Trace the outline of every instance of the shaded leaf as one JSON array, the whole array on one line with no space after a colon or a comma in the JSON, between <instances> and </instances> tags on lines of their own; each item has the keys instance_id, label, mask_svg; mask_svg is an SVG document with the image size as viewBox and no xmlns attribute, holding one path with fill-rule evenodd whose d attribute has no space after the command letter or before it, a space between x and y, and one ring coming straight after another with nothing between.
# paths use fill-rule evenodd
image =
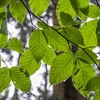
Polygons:
<instances>
[{"instance_id":1,"label":"shaded leaf","mask_svg":"<svg viewBox=\"0 0 100 100\"><path fill-rule=\"evenodd\" d=\"M1 92L6 88L9 86L11 79L9 69L5 67L1 67L3 68L0 68L0 92Z\"/></svg>"},{"instance_id":2,"label":"shaded leaf","mask_svg":"<svg viewBox=\"0 0 100 100\"><path fill-rule=\"evenodd\" d=\"M97 25L96 32L98 44L100 45L100 20L99 18Z\"/></svg>"},{"instance_id":3,"label":"shaded leaf","mask_svg":"<svg viewBox=\"0 0 100 100\"><path fill-rule=\"evenodd\" d=\"M67 41L68 40L66 40L54 30L49 28L50 29L43 29L43 32L46 39L48 43L54 50L59 51L69 51L69 47Z\"/></svg>"},{"instance_id":4,"label":"shaded leaf","mask_svg":"<svg viewBox=\"0 0 100 100\"><path fill-rule=\"evenodd\" d=\"M66 26L71 25L72 25L74 21L71 15L67 13L61 12L60 15L62 24Z\"/></svg>"},{"instance_id":5,"label":"shaded leaf","mask_svg":"<svg viewBox=\"0 0 100 100\"><path fill-rule=\"evenodd\" d=\"M29 4L34 13L38 16L39 16L48 8L50 1L51 0L29 0Z\"/></svg>"},{"instance_id":6,"label":"shaded leaf","mask_svg":"<svg viewBox=\"0 0 100 100\"><path fill-rule=\"evenodd\" d=\"M15 19L19 21L21 23L23 23L27 10L26 9L22 3L21 0L11 0L10 7L10 11Z\"/></svg>"},{"instance_id":7,"label":"shaded leaf","mask_svg":"<svg viewBox=\"0 0 100 100\"><path fill-rule=\"evenodd\" d=\"M100 77L98 76L91 78L88 82L86 86L86 90L91 91L95 91L100 90Z\"/></svg>"},{"instance_id":8,"label":"shaded leaf","mask_svg":"<svg viewBox=\"0 0 100 100\"><path fill-rule=\"evenodd\" d=\"M54 60L51 66L50 73L50 81L51 85L54 84L61 82L65 80L71 76L74 68L73 62L74 56L71 52L67 52L69 53L64 53L57 56Z\"/></svg>"},{"instance_id":9,"label":"shaded leaf","mask_svg":"<svg viewBox=\"0 0 100 100\"><path fill-rule=\"evenodd\" d=\"M81 35L80 31L76 28L72 26L67 26L63 31L62 33L65 38L78 45L83 45L84 44L82 35Z\"/></svg>"},{"instance_id":10,"label":"shaded leaf","mask_svg":"<svg viewBox=\"0 0 100 100\"><path fill-rule=\"evenodd\" d=\"M20 64L21 68L25 69L29 74L29 75L33 75L31 74L35 73L35 71L39 69L40 66L38 64L34 58L29 50L28 50L24 52L20 58Z\"/></svg>"},{"instance_id":11,"label":"shaded leaf","mask_svg":"<svg viewBox=\"0 0 100 100\"><path fill-rule=\"evenodd\" d=\"M56 56L55 52L50 48L48 48L47 53L46 51L45 55L42 60L47 64L50 65L52 64L52 62Z\"/></svg>"},{"instance_id":12,"label":"shaded leaf","mask_svg":"<svg viewBox=\"0 0 100 100\"><path fill-rule=\"evenodd\" d=\"M29 78L30 77L27 77L25 73L21 71L20 72L20 68L16 66L14 67L12 67L10 68L11 78L16 88L17 88L24 92L29 92L31 88L31 82Z\"/></svg>"},{"instance_id":13,"label":"shaded leaf","mask_svg":"<svg viewBox=\"0 0 100 100\"><path fill-rule=\"evenodd\" d=\"M0 3L0 8L6 6L8 4L10 4L8 3L12 0L1 0Z\"/></svg>"},{"instance_id":14,"label":"shaded leaf","mask_svg":"<svg viewBox=\"0 0 100 100\"><path fill-rule=\"evenodd\" d=\"M24 52L23 47L21 43L21 41L16 38L12 38L8 43L7 49L8 48L12 50L14 50L20 53L23 53Z\"/></svg>"},{"instance_id":15,"label":"shaded leaf","mask_svg":"<svg viewBox=\"0 0 100 100\"><path fill-rule=\"evenodd\" d=\"M36 60L37 61L39 62L43 57L45 54L45 53L47 50L48 45L47 45L44 35L43 36L42 31L37 29L37 30L34 31L30 37L29 42L29 48L32 53L33 56Z\"/></svg>"},{"instance_id":16,"label":"shaded leaf","mask_svg":"<svg viewBox=\"0 0 100 100\"><path fill-rule=\"evenodd\" d=\"M93 46L97 46L97 42L96 33L97 21L99 20L93 20L91 21L90 21L84 24L80 29L80 31L82 35L84 40L84 44L88 47Z\"/></svg>"},{"instance_id":17,"label":"shaded leaf","mask_svg":"<svg viewBox=\"0 0 100 100\"><path fill-rule=\"evenodd\" d=\"M8 35L7 22L5 16L2 20L1 28L0 29L0 33L5 34L3 35Z\"/></svg>"}]
</instances>

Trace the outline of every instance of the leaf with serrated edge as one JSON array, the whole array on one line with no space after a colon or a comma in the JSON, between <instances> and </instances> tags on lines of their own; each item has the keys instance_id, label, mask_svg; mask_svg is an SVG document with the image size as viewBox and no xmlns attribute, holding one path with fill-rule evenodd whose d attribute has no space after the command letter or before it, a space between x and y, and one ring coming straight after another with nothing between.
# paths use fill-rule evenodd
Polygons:
<instances>
[{"instance_id":1,"label":"leaf with serrated edge","mask_svg":"<svg viewBox=\"0 0 100 100\"><path fill-rule=\"evenodd\" d=\"M69 51L69 47L67 41L55 31L52 29L43 29L43 32L46 39L48 43L54 50L59 51L66 51L64 52Z\"/></svg>"},{"instance_id":2,"label":"leaf with serrated edge","mask_svg":"<svg viewBox=\"0 0 100 100\"><path fill-rule=\"evenodd\" d=\"M95 46L97 46L97 43L96 30L98 20L93 20L88 22L85 23L85 25L84 23L80 29L81 34L82 34L84 40L84 44L88 47Z\"/></svg>"},{"instance_id":3,"label":"leaf with serrated edge","mask_svg":"<svg viewBox=\"0 0 100 100\"><path fill-rule=\"evenodd\" d=\"M57 9L56 10L57 16L60 22L60 12L63 12L68 13L73 17L75 18L77 14L76 13L71 4L70 0L58 0Z\"/></svg>"},{"instance_id":4,"label":"leaf with serrated edge","mask_svg":"<svg viewBox=\"0 0 100 100\"><path fill-rule=\"evenodd\" d=\"M16 88L17 88L24 92L29 92L31 88L31 82L29 78L30 77L27 77L25 73L19 70L21 69L17 66L12 67L10 68L11 78Z\"/></svg>"},{"instance_id":5,"label":"leaf with serrated edge","mask_svg":"<svg viewBox=\"0 0 100 100\"><path fill-rule=\"evenodd\" d=\"M55 52L53 52L55 51L50 48L48 48L47 53L46 51L45 55L42 60L47 64L50 65L52 64L52 62L56 56Z\"/></svg>"},{"instance_id":6,"label":"leaf with serrated edge","mask_svg":"<svg viewBox=\"0 0 100 100\"><path fill-rule=\"evenodd\" d=\"M19 21L21 23L23 23L27 10L26 9L22 3L21 0L11 0L10 5L10 11L15 19Z\"/></svg>"},{"instance_id":7,"label":"leaf with serrated edge","mask_svg":"<svg viewBox=\"0 0 100 100\"><path fill-rule=\"evenodd\" d=\"M24 52L23 47L21 43L21 41L16 38L12 38L8 43L7 49L8 48L12 50L14 50L20 53L23 53Z\"/></svg>"},{"instance_id":8,"label":"leaf with serrated edge","mask_svg":"<svg viewBox=\"0 0 100 100\"><path fill-rule=\"evenodd\" d=\"M73 75L72 79L75 87L84 95L86 95L84 96L88 95L86 90L85 92L84 90L89 80L95 76L96 74L95 75L95 71L93 67L94 66L92 66L89 64L87 64L79 60L77 60L77 64L75 69L77 69L77 72L74 72Z\"/></svg>"},{"instance_id":9,"label":"leaf with serrated edge","mask_svg":"<svg viewBox=\"0 0 100 100\"><path fill-rule=\"evenodd\" d=\"M39 16L48 8L50 1L51 0L29 0L29 4L34 13L38 16Z\"/></svg>"},{"instance_id":10,"label":"leaf with serrated edge","mask_svg":"<svg viewBox=\"0 0 100 100\"><path fill-rule=\"evenodd\" d=\"M33 75L31 74L35 73L35 71L39 69L40 66L39 66L34 58L29 50L28 50L24 52L20 58L20 64L21 68L25 69L29 74L29 75Z\"/></svg>"},{"instance_id":11,"label":"leaf with serrated edge","mask_svg":"<svg viewBox=\"0 0 100 100\"><path fill-rule=\"evenodd\" d=\"M50 81L51 85L54 84L61 82L65 80L71 76L74 68L73 62L74 56L71 52L67 52L69 53L64 53L57 56L54 60L51 66L50 73Z\"/></svg>"},{"instance_id":12,"label":"leaf with serrated edge","mask_svg":"<svg viewBox=\"0 0 100 100\"><path fill-rule=\"evenodd\" d=\"M42 32L42 31L37 29L37 30L34 31L30 37L29 42L29 49L32 53L33 56L38 63L41 59L42 59L45 54L45 53L47 50L48 45L47 44L44 36Z\"/></svg>"}]
</instances>

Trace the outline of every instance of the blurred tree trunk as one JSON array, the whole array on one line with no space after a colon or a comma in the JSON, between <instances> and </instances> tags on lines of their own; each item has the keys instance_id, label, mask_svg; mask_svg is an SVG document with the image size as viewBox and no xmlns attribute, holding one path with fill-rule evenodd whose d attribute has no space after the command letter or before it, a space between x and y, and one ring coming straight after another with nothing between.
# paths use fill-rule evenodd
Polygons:
<instances>
[{"instance_id":1,"label":"blurred tree trunk","mask_svg":"<svg viewBox=\"0 0 100 100\"><path fill-rule=\"evenodd\" d=\"M54 100L88 100L80 94L75 88L73 85L71 78L71 77L64 82L60 83L56 85L54 85L53 90L53 94ZM52 0L52 1L55 6L54 8L55 8L53 11L53 25L59 25L56 14L55 9L56 11L56 5L58 0ZM77 48L73 47L73 52L76 52L74 50L77 50L75 49Z\"/></svg>"}]
</instances>

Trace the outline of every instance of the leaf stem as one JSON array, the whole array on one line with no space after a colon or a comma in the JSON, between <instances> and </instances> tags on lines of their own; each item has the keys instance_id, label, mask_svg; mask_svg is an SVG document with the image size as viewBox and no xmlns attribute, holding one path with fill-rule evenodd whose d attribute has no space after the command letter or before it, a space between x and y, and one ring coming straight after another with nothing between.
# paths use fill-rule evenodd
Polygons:
<instances>
[{"instance_id":1,"label":"leaf stem","mask_svg":"<svg viewBox=\"0 0 100 100\"><path fill-rule=\"evenodd\" d=\"M100 71L100 67L99 66L95 61L90 55L91 54L87 54L89 53L85 51L85 49L80 46L76 44L70 40L66 38L58 31L54 28L50 26L47 24L37 16L30 10L24 2L23 0L21 0L21 1L29 13L33 15L35 17L42 22L47 26L54 30L55 31L66 40L71 43L75 45L84 51L95 64L98 68ZM99 2L98 4L98 0L96 0L97 3L100 8Z\"/></svg>"}]
</instances>

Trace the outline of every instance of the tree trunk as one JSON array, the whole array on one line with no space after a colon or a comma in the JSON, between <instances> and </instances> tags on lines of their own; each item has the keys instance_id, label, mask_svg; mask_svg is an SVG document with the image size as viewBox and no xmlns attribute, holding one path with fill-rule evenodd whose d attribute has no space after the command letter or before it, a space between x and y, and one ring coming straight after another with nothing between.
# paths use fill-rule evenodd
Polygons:
<instances>
[{"instance_id":1,"label":"tree trunk","mask_svg":"<svg viewBox=\"0 0 100 100\"><path fill-rule=\"evenodd\" d=\"M53 94L54 100L88 100L80 94L75 88L73 85L71 78L71 77L64 82L60 83L56 85L54 85L53 90ZM52 1L55 6L54 8L55 8L53 11L53 25L55 25L59 26L59 25L56 15L56 11L55 13L56 8L57 0L52 0ZM76 47L73 46L73 52L75 52L76 48Z\"/></svg>"}]
</instances>

